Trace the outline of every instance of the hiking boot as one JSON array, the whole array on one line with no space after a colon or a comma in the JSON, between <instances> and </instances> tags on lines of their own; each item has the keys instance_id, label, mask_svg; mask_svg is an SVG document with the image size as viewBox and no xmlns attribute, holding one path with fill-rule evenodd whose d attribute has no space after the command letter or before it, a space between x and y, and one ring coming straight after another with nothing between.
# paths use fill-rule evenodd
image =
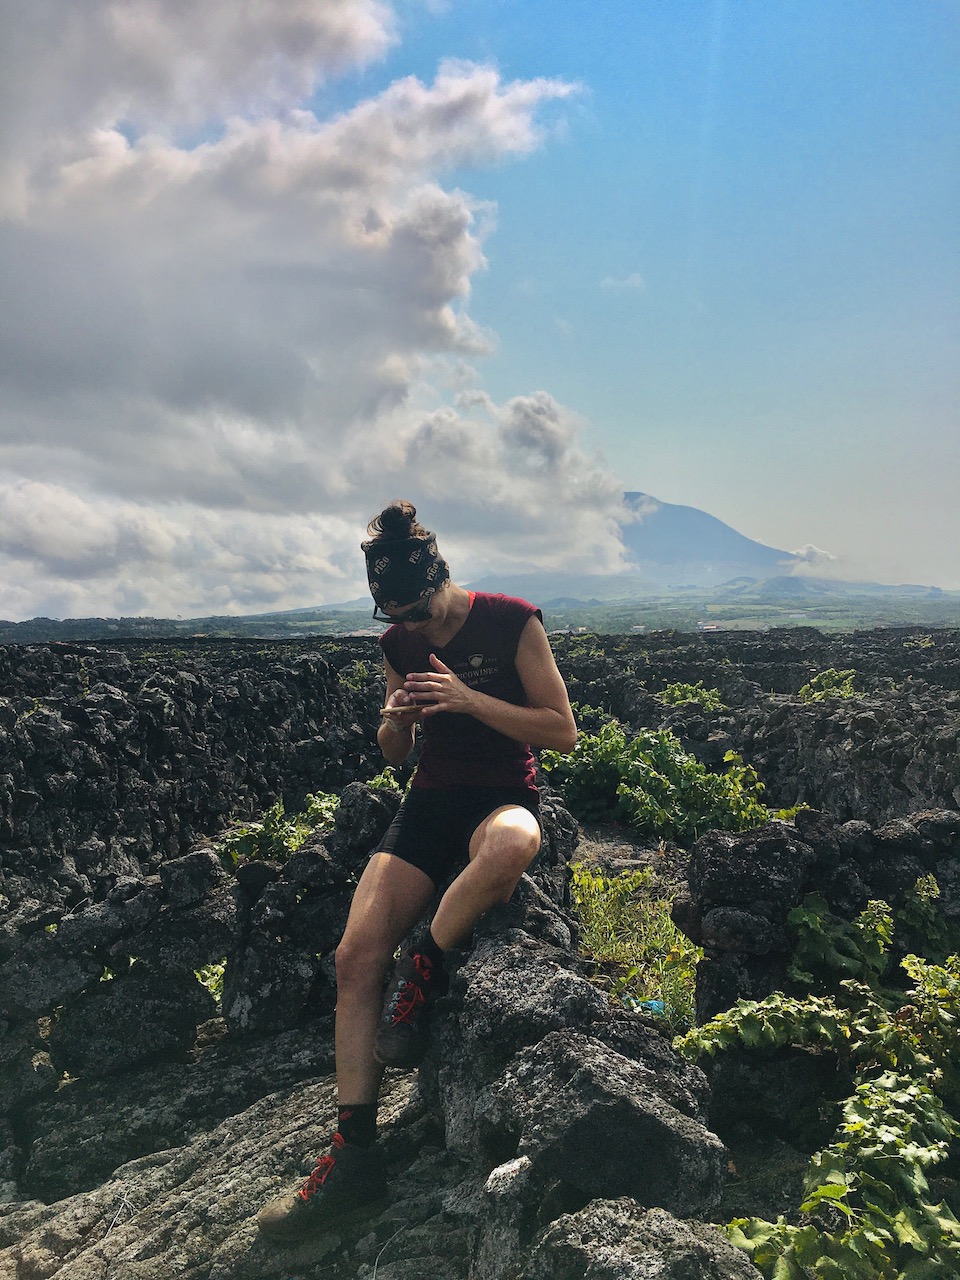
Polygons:
<instances>
[{"instance_id":1,"label":"hiking boot","mask_svg":"<svg viewBox=\"0 0 960 1280\"><path fill-rule=\"evenodd\" d=\"M278 1196L260 1211L257 1221L261 1234L277 1241L298 1241L320 1231L340 1226L379 1208L386 1198L386 1181L382 1153L376 1145L365 1147L346 1145L339 1132L334 1134L331 1152L319 1159L313 1171L299 1190Z\"/></svg>"},{"instance_id":2,"label":"hiking boot","mask_svg":"<svg viewBox=\"0 0 960 1280\"><path fill-rule=\"evenodd\" d=\"M375 1056L382 1065L397 1067L410 1067L420 1064L425 1052L430 1001L447 991L448 980L443 970L438 970L426 956L416 951L409 951L400 957L387 991L375 1043Z\"/></svg>"}]
</instances>

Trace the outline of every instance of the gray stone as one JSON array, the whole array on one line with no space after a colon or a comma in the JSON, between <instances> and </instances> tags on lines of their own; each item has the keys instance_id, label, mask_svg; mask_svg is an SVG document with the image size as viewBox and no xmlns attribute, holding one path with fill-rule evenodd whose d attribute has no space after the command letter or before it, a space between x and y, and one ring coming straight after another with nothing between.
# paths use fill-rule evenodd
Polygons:
<instances>
[{"instance_id":1,"label":"gray stone","mask_svg":"<svg viewBox=\"0 0 960 1280\"><path fill-rule=\"evenodd\" d=\"M50 1055L58 1069L80 1077L106 1075L126 1070L160 1055L192 1046L198 1024L216 1015L216 1005L210 993L191 975L158 971L145 962L138 962L116 978L94 984L77 1000L67 1005L51 1027L48 1044Z\"/></svg>"},{"instance_id":2,"label":"gray stone","mask_svg":"<svg viewBox=\"0 0 960 1280\"><path fill-rule=\"evenodd\" d=\"M212 890L229 882L231 878L223 866L216 852L210 848L200 848L183 857L165 862L160 869L160 878L169 905L174 908L190 906L202 900Z\"/></svg>"},{"instance_id":3,"label":"gray stone","mask_svg":"<svg viewBox=\"0 0 960 1280\"><path fill-rule=\"evenodd\" d=\"M144 881L121 880L103 902L93 904L61 918L57 927L57 937L59 944L72 954L84 953L110 946L126 933L140 933L159 913L161 908L161 894L159 888L147 886Z\"/></svg>"},{"instance_id":4,"label":"gray stone","mask_svg":"<svg viewBox=\"0 0 960 1280\"><path fill-rule=\"evenodd\" d=\"M516 1142L516 1155L530 1159L530 1175L543 1188L563 1184L585 1199L629 1195L649 1206L658 1205L682 1215L708 1216L716 1209L726 1174L726 1151L720 1140L700 1123L674 1108L657 1089L657 1073L581 1033L553 1032L536 1045L521 1052L498 1082L483 1093L476 1112L481 1141L490 1151L505 1151Z\"/></svg>"},{"instance_id":5,"label":"gray stone","mask_svg":"<svg viewBox=\"0 0 960 1280\"><path fill-rule=\"evenodd\" d=\"M792 940L788 931L751 912L731 907L717 907L704 913L700 926L699 937L701 945L714 947L720 950L747 952L759 955L766 954L773 950L788 952L792 950Z\"/></svg>"},{"instance_id":6,"label":"gray stone","mask_svg":"<svg viewBox=\"0 0 960 1280\"><path fill-rule=\"evenodd\" d=\"M625 1198L614 1200L596 1200L577 1213L561 1216L544 1231L517 1280L757 1280L760 1274L746 1256L727 1242L717 1228L702 1223L679 1221L661 1208L648 1209Z\"/></svg>"},{"instance_id":7,"label":"gray stone","mask_svg":"<svg viewBox=\"0 0 960 1280\"><path fill-rule=\"evenodd\" d=\"M19 1019L35 1017L83 990L103 970L103 962L91 957L70 955L52 934L42 933L31 937L0 968L0 1012Z\"/></svg>"},{"instance_id":8,"label":"gray stone","mask_svg":"<svg viewBox=\"0 0 960 1280\"><path fill-rule=\"evenodd\" d=\"M0 1022L0 1112L19 1120L26 1108L40 1100L45 1100L56 1090L60 1076L53 1066L45 1044L40 1037L36 1024L31 1022L14 1026Z\"/></svg>"},{"instance_id":9,"label":"gray stone","mask_svg":"<svg viewBox=\"0 0 960 1280\"><path fill-rule=\"evenodd\" d=\"M299 944L284 940L272 939L260 935L247 945L237 957L228 963L224 979L223 1012L228 1027L234 1035L286 1030L297 1025L304 1015L321 971L321 955L305 952ZM331 1011L335 1001L335 992L329 989L327 1003Z\"/></svg>"},{"instance_id":10,"label":"gray stone","mask_svg":"<svg viewBox=\"0 0 960 1280\"><path fill-rule=\"evenodd\" d=\"M688 875L691 894L713 905L739 908L749 901L750 911L778 924L783 924L789 911L795 906L815 857L814 851L786 823L772 822L763 827L739 834L711 830L698 840L691 853Z\"/></svg>"},{"instance_id":11,"label":"gray stone","mask_svg":"<svg viewBox=\"0 0 960 1280\"><path fill-rule=\"evenodd\" d=\"M246 902L239 887L231 881L226 887L216 889L202 901L184 909L166 908L141 933L128 936L114 944L114 956L132 955L165 970L193 971L209 963L217 963L233 953L238 941Z\"/></svg>"},{"instance_id":12,"label":"gray stone","mask_svg":"<svg viewBox=\"0 0 960 1280\"><path fill-rule=\"evenodd\" d=\"M445 1117L447 1147L456 1152L471 1152L476 1142L474 1115L478 1089L494 1080L521 1047L538 1042L551 1031L588 1025L604 1018L607 1005L604 995L524 934L482 938L467 963L454 975L450 995L436 1012L430 1051L420 1074L428 1097L435 1098Z\"/></svg>"},{"instance_id":13,"label":"gray stone","mask_svg":"<svg viewBox=\"0 0 960 1280\"><path fill-rule=\"evenodd\" d=\"M20 1194L53 1202L95 1188L126 1163L167 1149L184 1147L231 1116L239 1116L266 1094L285 1090L333 1072L333 1045L330 1019L308 1023L289 1033L239 1040L225 1036L223 1023L214 1020L201 1028L197 1044L189 1054L142 1064L135 1070L108 1077L94 1076L65 1082L57 1092L22 1108L19 1117L32 1135ZM273 1140L265 1131L263 1141L269 1145Z\"/></svg>"},{"instance_id":14,"label":"gray stone","mask_svg":"<svg viewBox=\"0 0 960 1280\"><path fill-rule=\"evenodd\" d=\"M335 817L334 830L327 840L327 846L332 857L350 875L357 874L393 820L402 798L398 792L384 789L374 789L359 783L352 783L343 790Z\"/></svg>"}]
</instances>

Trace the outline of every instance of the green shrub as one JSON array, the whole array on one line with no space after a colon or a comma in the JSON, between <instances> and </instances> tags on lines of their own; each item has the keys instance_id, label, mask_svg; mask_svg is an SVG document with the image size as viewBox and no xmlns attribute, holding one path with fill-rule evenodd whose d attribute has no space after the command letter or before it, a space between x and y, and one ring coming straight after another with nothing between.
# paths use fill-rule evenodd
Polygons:
<instances>
[{"instance_id":1,"label":"green shrub","mask_svg":"<svg viewBox=\"0 0 960 1280\"><path fill-rule=\"evenodd\" d=\"M714 688L707 689L700 681L690 684L681 682L669 684L657 695L658 699L668 705L681 705L695 703L709 711L719 711L727 709L721 698L718 690Z\"/></svg>"},{"instance_id":2,"label":"green shrub","mask_svg":"<svg viewBox=\"0 0 960 1280\"><path fill-rule=\"evenodd\" d=\"M871 901L854 922L843 920L833 915L822 895L814 893L806 896L802 904L787 915L797 941L788 974L792 980L803 985L829 988L842 978L879 982L888 967L887 952L893 937L893 919L889 906L883 901Z\"/></svg>"},{"instance_id":3,"label":"green shrub","mask_svg":"<svg viewBox=\"0 0 960 1280\"><path fill-rule=\"evenodd\" d=\"M224 976L227 962L225 958L219 962L208 964L194 971L196 977L201 984L206 987L213 997L219 1010L222 1003Z\"/></svg>"},{"instance_id":4,"label":"green shrub","mask_svg":"<svg viewBox=\"0 0 960 1280\"><path fill-rule=\"evenodd\" d=\"M714 774L683 749L678 738L668 730L642 730L629 739L622 725L613 719L602 726L597 734L581 734L572 753L564 754L546 750L541 753L541 766L563 793L566 804L577 817L584 820L623 819L643 833L679 840L695 839L705 829L743 830L763 823L770 816L760 800L763 787L755 771L731 751L725 757L727 768L723 774Z\"/></svg>"},{"instance_id":5,"label":"green shrub","mask_svg":"<svg viewBox=\"0 0 960 1280\"><path fill-rule=\"evenodd\" d=\"M691 1062L737 1045L760 1053L788 1046L831 1052L853 1072L854 1089L842 1108L834 1141L812 1158L794 1220L736 1219L724 1229L768 1280L936 1280L960 1274L960 1220L932 1194L926 1173L945 1160L960 1131L957 1116L960 1093L960 956L949 956L942 965L908 954L901 966L911 984L904 993L883 986L894 920L888 904L873 901L853 924L833 916L823 899L813 894L789 917L797 938L792 977L832 988L831 993L790 997L778 992L759 1002L745 1000L675 1042L675 1049ZM915 895L930 912L935 895L928 876L917 883Z\"/></svg>"},{"instance_id":6,"label":"green shrub","mask_svg":"<svg viewBox=\"0 0 960 1280\"><path fill-rule=\"evenodd\" d=\"M809 810L811 806L805 802L800 802L795 805L788 807L775 810L770 810L770 818L789 823L794 821L797 813L803 810Z\"/></svg>"},{"instance_id":7,"label":"green shrub","mask_svg":"<svg viewBox=\"0 0 960 1280\"><path fill-rule=\"evenodd\" d=\"M284 862L296 852L312 830L332 825L334 815L339 805L339 796L331 793L318 793L306 796L306 808L298 814L286 816L282 797L265 813L262 820L235 824L216 845L222 858L234 866L249 859L265 859Z\"/></svg>"},{"instance_id":8,"label":"green shrub","mask_svg":"<svg viewBox=\"0 0 960 1280\"><path fill-rule=\"evenodd\" d=\"M361 692L368 686L371 676L370 670L365 662L361 660L356 660L340 670L338 674L338 679L341 684L355 692Z\"/></svg>"},{"instance_id":9,"label":"green shrub","mask_svg":"<svg viewBox=\"0 0 960 1280\"><path fill-rule=\"evenodd\" d=\"M384 790L402 792L406 789L400 783L398 771L392 766L388 765L378 774L369 780L366 785L375 790Z\"/></svg>"},{"instance_id":10,"label":"green shrub","mask_svg":"<svg viewBox=\"0 0 960 1280\"><path fill-rule=\"evenodd\" d=\"M340 804L340 796L334 793L318 792L306 796L306 807L300 816L294 815L293 822L298 825L300 834L295 847L299 847L308 833L317 828L331 827Z\"/></svg>"},{"instance_id":11,"label":"green shrub","mask_svg":"<svg viewBox=\"0 0 960 1280\"><path fill-rule=\"evenodd\" d=\"M652 873L648 870L632 871L613 876L594 871L581 862L572 866L571 892L581 926L581 949L600 965L601 980L615 999L635 1010L648 1000L661 1001L667 1025L676 1031L693 1024L695 997L695 966L702 953L676 928L670 916L670 903L651 892Z\"/></svg>"},{"instance_id":12,"label":"green shrub","mask_svg":"<svg viewBox=\"0 0 960 1280\"><path fill-rule=\"evenodd\" d=\"M571 707L580 733L593 734L598 733L603 726L611 719L610 712L599 707L577 701L572 699Z\"/></svg>"},{"instance_id":13,"label":"green shrub","mask_svg":"<svg viewBox=\"0 0 960 1280\"><path fill-rule=\"evenodd\" d=\"M830 668L816 675L797 692L800 701L808 704L835 698L850 698L858 696L853 684L857 673L855 669L839 670Z\"/></svg>"},{"instance_id":14,"label":"green shrub","mask_svg":"<svg viewBox=\"0 0 960 1280\"><path fill-rule=\"evenodd\" d=\"M955 921L948 922L938 904L941 892L940 887L934 875L927 874L918 878L911 890L907 893L898 915L899 921L910 938L922 940L924 956L938 963L943 963L949 955L960 951L960 925Z\"/></svg>"}]
</instances>

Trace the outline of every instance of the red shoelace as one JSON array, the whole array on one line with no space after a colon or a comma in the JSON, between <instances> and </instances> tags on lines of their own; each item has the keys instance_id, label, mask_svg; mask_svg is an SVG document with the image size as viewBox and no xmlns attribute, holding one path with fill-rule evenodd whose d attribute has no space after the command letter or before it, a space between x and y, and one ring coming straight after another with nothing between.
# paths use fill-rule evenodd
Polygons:
<instances>
[{"instance_id":1,"label":"red shoelace","mask_svg":"<svg viewBox=\"0 0 960 1280\"><path fill-rule=\"evenodd\" d=\"M300 1199L305 1202L318 1192L336 1162L336 1155L331 1153L324 1156L319 1159L315 1168L298 1193ZM343 1136L337 1131L333 1137L332 1142L337 1151L341 1150L345 1144Z\"/></svg>"},{"instance_id":2,"label":"red shoelace","mask_svg":"<svg viewBox=\"0 0 960 1280\"><path fill-rule=\"evenodd\" d=\"M423 987L413 979L409 979L399 988L393 1004L392 1023L396 1025L403 1022L412 1023L414 1013L420 1004L425 1003L426 997ZM429 983L432 976L433 966L426 957L417 953L413 956L415 972L423 984Z\"/></svg>"}]
</instances>

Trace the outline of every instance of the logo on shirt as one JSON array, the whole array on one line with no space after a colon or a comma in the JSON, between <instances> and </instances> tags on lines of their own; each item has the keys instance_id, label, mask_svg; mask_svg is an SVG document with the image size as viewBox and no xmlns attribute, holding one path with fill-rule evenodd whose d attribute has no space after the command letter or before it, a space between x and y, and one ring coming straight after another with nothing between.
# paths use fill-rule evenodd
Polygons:
<instances>
[{"instance_id":1,"label":"logo on shirt","mask_svg":"<svg viewBox=\"0 0 960 1280\"><path fill-rule=\"evenodd\" d=\"M484 654L471 654L468 658L471 665L475 670L480 668L483 664L484 660Z\"/></svg>"}]
</instances>

